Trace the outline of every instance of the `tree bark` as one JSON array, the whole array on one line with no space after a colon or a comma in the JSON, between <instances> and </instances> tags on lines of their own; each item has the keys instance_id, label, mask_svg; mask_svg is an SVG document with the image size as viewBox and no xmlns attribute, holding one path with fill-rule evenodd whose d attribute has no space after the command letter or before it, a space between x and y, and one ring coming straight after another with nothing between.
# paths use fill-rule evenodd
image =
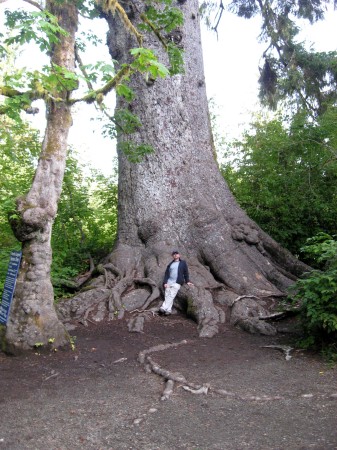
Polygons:
<instances>
[{"instance_id":1,"label":"tree bark","mask_svg":"<svg viewBox=\"0 0 337 450\"><path fill-rule=\"evenodd\" d=\"M185 73L151 82L137 74L130 84L136 93L136 99L129 104L119 98L117 108L127 108L141 119L142 125L131 137L120 133L118 140L150 144L156 149L155 153L149 154L139 163L131 163L123 153L119 151L118 237L113 251L104 262L108 272L94 282L93 287L100 288L79 295L67 306L74 312L79 308L113 296L111 292L118 292L118 303L111 307L122 317L122 305L127 303L130 282L121 287L122 280L140 279L145 277L161 288L164 271L173 249L178 248L188 263L194 287L184 287L179 291L177 304L196 319L201 336L214 336L224 316L221 310L227 313L227 320L253 332L272 334L276 330L259 318L284 295L287 289L307 267L279 245L258 227L237 204L218 168L210 125L203 65L198 5L198 0L177 3L184 13L184 26L170 35L184 51ZM108 42L112 58L122 63L129 61L129 49L138 46L136 40L113 16L108 16L109 30ZM153 48L163 61L168 62L165 53L155 36L145 35L144 46ZM129 2L129 18L138 23L142 2ZM61 313L65 316L67 309L63 304Z\"/></svg>"},{"instance_id":2,"label":"tree bark","mask_svg":"<svg viewBox=\"0 0 337 450\"><path fill-rule=\"evenodd\" d=\"M32 186L27 195L17 200L17 215L10 220L15 235L22 243L22 260L9 320L7 325L5 341L6 350L12 353L16 353L33 348L36 344L57 347L64 345L68 342L68 335L63 325L56 315L53 290L50 278L50 272L52 257L52 252L50 243L52 226L57 210L57 206L61 191L67 152L67 143L68 133L72 123L70 107L67 103L69 92L65 89L58 91L54 94L59 100L47 103L47 125L41 152ZM60 41L54 44L51 56L51 63L65 68L70 71L74 69L74 56L75 34L78 22L77 9L73 1L60 2L52 0L48 0L45 8L54 15L58 17L60 26L68 32L68 36L59 36Z\"/></svg>"}]
</instances>

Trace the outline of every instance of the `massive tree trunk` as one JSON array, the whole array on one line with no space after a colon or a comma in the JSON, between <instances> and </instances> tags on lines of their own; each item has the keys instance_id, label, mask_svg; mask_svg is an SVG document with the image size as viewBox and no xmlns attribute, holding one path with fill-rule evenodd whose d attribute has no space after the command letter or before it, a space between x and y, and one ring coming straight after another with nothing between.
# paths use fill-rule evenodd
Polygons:
<instances>
[{"instance_id":1,"label":"massive tree trunk","mask_svg":"<svg viewBox=\"0 0 337 450\"><path fill-rule=\"evenodd\" d=\"M244 328L265 333L273 333L275 329L258 319L271 308L306 267L259 228L238 205L218 169L211 132L204 76L198 6L198 0L177 3L183 11L185 20L183 27L170 35L184 50L185 73L151 83L138 74L131 83L137 98L129 105L119 99L117 106L127 108L140 118L142 125L131 137L120 135L119 142L131 139L135 142L151 144L157 150L138 163L131 162L119 151L119 195L118 238L113 251L101 267L102 275L93 282L91 288L60 307L61 316L93 313L93 319L98 320L104 316L106 301L111 319L116 314L123 317L123 308L129 309L136 296L145 309L159 298L164 270L170 259L172 249L178 248L189 266L194 287L184 287L180 290L176 304L197 320L200 336L213 336L218 330L218 324L225 319ZM108 19L110 30L108 40L111 56L121 63L129 61L129 49L138 46L134 38L110 15ZM166 56L155 36L146 35L145 45L155 49L165 62ZM142 2L131 2L128 16L137 23L139 12L132 6L136 4L140 10ZM130 323L130 329L141 329L142 318ZM139 294L129 291L140 286ZM142 297L148 287L150 292ZM100 304L98 312L94 304Z\"/></svg>"},{"instance_id":2,"label":"massive tree trunk","mask_svg":"<svg viewBox=\"0 0 337 450\"><path fill-rule=\"evenodd\" d=\"M17 218L12 218L11 223L15 235L22 243L22 260L9 320L6 331L5 344L8 351L14 353L33 348L35 344L51 345L57 347L67 343L68 336L64 326L58 318L54 306L54 295L50 277L52 254L50 242L52 225L56 214L58 201L61 191L67 152L67 143L68 133L72 123L70 108L66 101L69 94L65 89L54 93L56 98L65 100L50 102L47 106L47 125L41 153L32 186L28 194L17 201ZM60 2L49 0L46 5L46 9L59 18L59 25L70 33L66 36L60 36L60 41L54 45L51 57L51 63L74 71L74 54L75 34L78 22L77 9L73 1Z\"/></svg>"}]
</instances>

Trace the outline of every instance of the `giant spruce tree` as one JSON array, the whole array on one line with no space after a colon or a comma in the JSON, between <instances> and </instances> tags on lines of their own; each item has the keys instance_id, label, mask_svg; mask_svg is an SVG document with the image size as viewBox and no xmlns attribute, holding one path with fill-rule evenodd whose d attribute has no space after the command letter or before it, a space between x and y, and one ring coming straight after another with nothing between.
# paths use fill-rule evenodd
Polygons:
<instances>
[{"instance_id":1,"label":"giant spruce tree","mask_svg":"<svg viewBox=\"0 0 337 450\"><path fill-rule=\"evenodd\" d=\"M165 37L176 42L184 52L184 72L162 80L152 81L141 76L134 77L130 83L137 96L129 104L120 98L117 108L137 115L142 125L130 137L121 130L119 134L119 201L118 236L112 253L106 258L101 278L94 281L95 289L84 292L64 306L64 315L70 310L80 315L88 308L96 319L102 316L92 305L107 302L109 317L123 316L123 304L127 299L130 287L142 287L138 291L141 298L145 286L150 287L148 297L143 306L144 310L158 297L164 271L173 248L178 248L188 261L195 287L183 287L179 293L180 305L197 320L200 336L211 336L216 333L225 308L229 313L231 322L251 330L273 333L273 329L258 318L267 313L263 306L274 305L306 267L259 228L238 205L220 174L215 156L207 105L197 1L181 2L177 3L184 15L184 25ZM107 18L110 29L108 39L111 56L122 64L129 62L129 49L135 46L134 38L110 14ZM151 144L156 151L145 156L141 162L135 163L128 158L122 150L135 144ZM144 2L130 2L128 13L134 24L139 24ZM161 44L151 35L146 35L146 45L155 49L163 61L166 57ZM129 322L130 329L141 329L143 316Z\"/></svg>"},{"instance_id":2,"label":"giant spruce tree","mask_svg":"<svg viewBox=\"0 0 337 450\"><path fill-rule=\"evenodd\" d=\"M103 13L109 25L108 44L112 58L119 62L121 71L131 67L127 75L134 73L129 84L136 95L118 99L116 121L118 125L119 166L118 235L113 250L96 270L96 276L81 294L59 305L59 315L65 319L70 317L100 319L106 315L110 318L123 316L125 303L131 295L143 301L139 309L145 311L160 298L163 273L173 248L177 248L188 261L194 286L181 288L178 300L181 307L197 321L201 336L214 336L226 312L230 321L252 331L274 333L274 329L258 319L277 301L306 267L259 228L237 204L221 175L216 161L207 106L199 23L199 6L197 0L178 0L176 6L183 12L184 24L171 30L163 17L144 1L123 2L124 9L115 1L104 2ZM68 108L69 102L65 101L60 106L52 104L50 114L60 114L54 122L51 115L47 122L56 127L46 134L45 147L35 179L36 185L28 196L18 202L19 224L15 229L23 244L24 257L10 323L7 329L7 344L15 349L32 347L36 341L47 342L48 337L56 337L56 346L65 342L64 328L52 312L52 294L48 274L50 259L49 237L63 176L53 177L63 171L57 165L50 167L50 161L59 161L61 153L55 149L65 150L65 139L60 146L46 147L49 138L55 143L66 136L70 118ZM144 50L136 51L139 66L130 66L130 49L141 46L154 49L160 60L167 63L167 49L174 64L172 42L182 49L184 57L184 72L164 79L156 79L144 67ZM271 28L265 28L280 56L281 65L276 67L271 58L263 72L265 90L275 102L282 65L290 49L275 38L277 32L286 30L271 23ZM72 35L76 28L74 2L50 2L58 11L62 26ZM243 2L232 2L240 14L249 17L259 11L264 15L273 13L273 2ZM313 6L319 10L316 2L290 2L302 13L304 3L307 11L301 15L309 17ZM122 119L132 115L138 117L133 134L129 134ZM128 323L131 330L141 330L145 312ZM55 54L66 55L69 36L54 47ZM155 150L136 162L133 149L148 149L150 145ZM42 193L51 187L53 192L52 203ZM121 15L127 14L121 22L113 13L117 9ZM43 167L48 177L39 178L39 172ZM306 93L304 84L299 92L301 100ZM283 14L294 13L290 6ZM292 41L286 33L286 44ZM274 2L278 8L281 4L289 2ZM43 291L43 279L48 289Z\"/></svg>"}]
</instances>

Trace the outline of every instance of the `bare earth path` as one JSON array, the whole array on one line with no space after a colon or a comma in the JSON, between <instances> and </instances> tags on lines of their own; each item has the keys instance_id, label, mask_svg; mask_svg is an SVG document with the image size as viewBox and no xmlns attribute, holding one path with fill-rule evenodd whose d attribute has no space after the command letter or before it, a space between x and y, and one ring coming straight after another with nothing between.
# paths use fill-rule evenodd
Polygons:
<instances>
[{"instance_id":1,"label":"bare earth path","mask_svg":"<svg viewBox=\"0 0 337 450\"><path fill-rule=\"evenodd\" d=\"M321 359L306 352L293 351L288 361L280 350L264 346L289 343L289 335L270 337L251 335L235 329L224 328L219 335L211 339L199 338L194 323L179 315L167 317L155 317L145 324L144 333L129 333L124 320L86 327L78 326L71 334L77 337L75 351L37 354L12 358L0 353L0 449L12 450L31 449L38 450L113 449L156 450L204 450L211 449L248 450L337 449L337 370L329 368ZM160 400L166 384L160 375L146 372L145 365L138 361L139 353L159 344L175 344L149 354L154 364L170 373L179 372L190 384L203 385L208 394L196 394L184 389L184 383L175 383L174 390L166 401Z\"/></svg>"}]
</instances>

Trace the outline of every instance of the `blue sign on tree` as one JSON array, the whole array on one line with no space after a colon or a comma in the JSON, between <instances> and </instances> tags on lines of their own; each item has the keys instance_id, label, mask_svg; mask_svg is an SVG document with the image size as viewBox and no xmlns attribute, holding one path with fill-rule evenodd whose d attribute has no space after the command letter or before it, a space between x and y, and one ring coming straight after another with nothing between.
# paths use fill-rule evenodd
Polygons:
<instances>
[{"instance_id":1,"label":"blue sign on tree","mask_svg":"<svg viewBox=\"0 0 337 450\"><path fill-rule=\"evenodd\" d=\"M15 287L21 259L22 253L21 251L12 251L10 255L10 259L3 291L2 300L0 306L0 324L6 324L8 320L9 313L11 304L13 298Z\"/></svg>"}]
</instances>

